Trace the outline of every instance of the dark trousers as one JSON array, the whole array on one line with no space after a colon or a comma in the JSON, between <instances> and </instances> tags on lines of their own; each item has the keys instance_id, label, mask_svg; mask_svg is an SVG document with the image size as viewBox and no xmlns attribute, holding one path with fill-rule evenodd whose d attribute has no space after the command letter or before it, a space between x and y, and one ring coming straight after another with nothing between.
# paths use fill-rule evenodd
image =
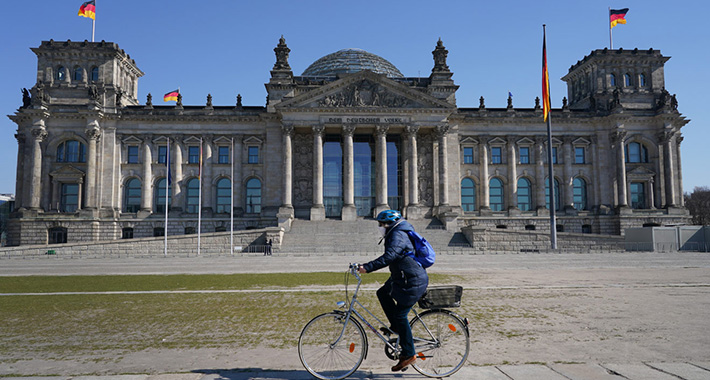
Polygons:
<instances>
[{"instance_id":1,"label":"dark trousers","mask_svg":"<svg viewBox=\"0 0 710 380\"><path fill-rule=\"evenodd\" d=\"M377 292L377 296L393 330L399 335L402 351L400 357L408 358L414 356L415 352L412 334L408 319L408 315L412 306L400 307L394 300L391 295L392 287L392 283L389 279Z\"/></svg>"}]
</instances>

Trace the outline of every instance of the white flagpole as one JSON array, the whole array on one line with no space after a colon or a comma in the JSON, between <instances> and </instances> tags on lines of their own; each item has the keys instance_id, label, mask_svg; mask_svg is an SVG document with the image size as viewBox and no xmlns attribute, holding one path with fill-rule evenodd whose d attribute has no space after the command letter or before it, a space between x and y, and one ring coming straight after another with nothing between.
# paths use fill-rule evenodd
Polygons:
<instances>
[{"instance_id":1,"label":"white flagpole","mask_svg":"<svg viewBox=\"0 0 710 380\"><path fill-rule=\"evenodd\" d=\"M230 209L230 245L229 249L232 256L234 253L234 245L233 241L234 237L234 191L233 193L234 181L234 139L232 136L231 143L230 151L231 171L231 183L230 192L231 196Z\"/></svg>"},{"instance_id":2,"label":"white flagpole","mask_svg":"<svg viewBox=\"0 0 710 380\"><path fill-rule=\"evenodd\" d=\"M168 136L167 142L166 161L166 173L165 184L166 188L165 195L165 218L164 241L164 256L167 256L168 219L168 200L170 184L169 182L170 176L170 141Z\"/></svg>"},{"instance_id":3,"label":"white flagpole","mask_svg":"<svg viewBox=\"0 0 710 380\"><path fill-rule=\"evenodd\" d=\"M610 20L611 16L611 11L609 6L608 11L608 13L607 22L609 26L609 34L610 46L610 50L613 50L612 33L612 28Z\"/></svg>"},{"instance_id":4,"label":"white flagpole","mask_svg":"<svg viewBox=\"0 0 710 380\"><path fill-rule=\"evenodd\" d=\"M200 253L201 245L201 219L202 185L202 159L203 141L201 136L200 141L200 147L199 170L199 174L198 178L199 182L198 199L198 228L197 226L198 237L197 254L199 257Z\"/></svg>"},{"instance_id":5,"label":"white flagpole","mask_svg":"<svg viewBox=\"0 0 710 380\"><path fill-rule=\"evenodd\" d=\"M92 18L92 38L91 42L94 42L95 38L95 22L96 12L94 12L94 18ZM94 6L96 10L96 3L94 3Z\"/></svg>"}]
</instances>

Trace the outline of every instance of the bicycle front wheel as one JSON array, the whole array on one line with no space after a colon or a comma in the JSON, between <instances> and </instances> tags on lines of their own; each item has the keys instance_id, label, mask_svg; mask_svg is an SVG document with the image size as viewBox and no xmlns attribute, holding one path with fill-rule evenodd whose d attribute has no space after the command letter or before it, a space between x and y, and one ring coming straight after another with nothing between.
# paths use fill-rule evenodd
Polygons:
<instances>
[{"instance_id":1,"label":"bicycle front wheel","mask_svg":"<svg viewBox=\"0 0 710 380\"><path fill-rule=\"evenodd\" d=\"M430 310L418 315L410 323L413 336L417 359L413 365L416 371L426 376L439 378L449 376L456 372L465 364L469 351L469 334L466 322L455 314L447 310Z\"/></svg>"},{"instance_id":2,"label":"bicycle front wheel","mask_svg":"<svg viewBox=\"0 0 710 380\"><path fill-rule=\"evenodd\" d=\"M318 379L329 380L343 379L355 372L364 359L367 348L367 343L365 333L361 326L352 318L346 323L346 314L338 312L332 312L319 315L306 324L301 333L298 346L299 357L305 369Z\"/></svg>"}]
</instances>

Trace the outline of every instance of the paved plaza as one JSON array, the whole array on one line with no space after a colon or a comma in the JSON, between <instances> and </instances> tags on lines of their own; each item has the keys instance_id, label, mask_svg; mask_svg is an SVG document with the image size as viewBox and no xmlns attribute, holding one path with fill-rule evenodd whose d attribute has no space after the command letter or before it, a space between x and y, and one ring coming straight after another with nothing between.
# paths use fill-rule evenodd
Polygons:
<instances>
[{"instance_id":1,"label":"paved plaza","mask_svg":"<svg viewBox=\"0 0 710 380\"><path fill-rule=\"evenodd\" d=\"M652 253L648 252L577 254L566 253L485 255L440 255L431 273L461 274L464 287L469 294L505 295L513 308L544 311L553 307L563 308L571 317L550 318L539 326L527 326L532 322L524 320L514 322L511 330L529 329L530 339L501 339L481 329L472 332L472 347L468 365L450 378L484 380L598 380L710 379L710 337L707 331L707 311L710 307L710 254L690 252ZM0 259L0 276L213 273L270 273L324 271L344 272L349 262L364 262L375 257L351 256L247 256L90 259L65 259L58 257ZM72 363L54 367L59 376L29 377L33 379L128 380L311 379L291 350L266 351L228 353L195 351L189 357L182 353L139 353L95 372L76 370L75 374L98 373L103 376L72 376ZM391 362L381 357L379 345L371 340L371 353L352 379L414 379L423 377L411 369L403 373L392 374L389 369ZM595 340L595 334L606 330L615 332L607 339ZM26 373L22 368L23 363L13 363L14 373ZM514 359L508 363L499 360L509 357Z\"/></svg>"}]
</instances>

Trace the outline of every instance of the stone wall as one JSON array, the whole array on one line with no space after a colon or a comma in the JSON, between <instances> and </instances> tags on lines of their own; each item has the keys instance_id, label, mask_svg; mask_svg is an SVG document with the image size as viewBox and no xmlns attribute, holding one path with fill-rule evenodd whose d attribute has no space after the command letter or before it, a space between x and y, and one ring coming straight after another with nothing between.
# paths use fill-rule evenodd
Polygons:
<instances>
[{"instance_id":1,"label":"stone wall","mask_svg":"<svg viewBox=\"0 0 710 380\"><path fill-rule=\"evenodd\" d=\"M42 245L0 248L0 257L45 255L49 252L61 257L136 257L159 256L164 255L165 241L163 237L152 237L150 238L126 239L109 242L95 242ZM273 240L273 250L277 253L283 239L284 229L274 227L264 229L241 231L234 231L234 246L239 248L233 254L263 254L263 248L268 240ZM218 233L205 233L200 235L200 255L226 255L231 254L229 248L230 232L220 232ZM168 256L193 256L197 254L197 234L168 236Z\"/></svg>"},{"instance_id":2,"label":"stone wall","mask_svg":"<svg viewBox=\"0 0 710 380\"><path fill-rule=\"evenodd\" d=\"M492 253L501 252L546 252L551 250L550 236L549 232L527 231L514 231L498 229L490 229L479 227L464 227L462 232L475 251ZM569 233L558 233L558 250L567 252L572 251L584 252L601 251L624 251L624 238L620 236Z\"/></svg>"}]
</instances>

